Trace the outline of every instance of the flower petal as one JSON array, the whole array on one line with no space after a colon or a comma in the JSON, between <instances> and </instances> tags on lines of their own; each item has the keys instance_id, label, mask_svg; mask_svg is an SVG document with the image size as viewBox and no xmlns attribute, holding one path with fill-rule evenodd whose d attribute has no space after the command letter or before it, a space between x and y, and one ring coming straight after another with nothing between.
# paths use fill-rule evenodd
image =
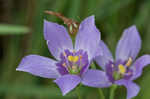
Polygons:
<instances>
[{"instance_id":1,"label":"flower petal","mask_svg":"<svg viewBox=\"0 0 150 99\"><path fill-rule=\"evenodd\" d=\"M60 55L60 53L64 51L64 49L73 49L72 41L66 29L61 25L59 25L55 23L46 21L45 19L44 21L44 34L45 40L47 40L48 47L52 54L56 59L59 59Z\"/></svg>"},{"instance_id":2,"label":"flower petal","mask_svg":"<svg viewBox=\"0 0 150 99\"><path fill-rule=\"evenodd\" d=\"M82 82L83 84L88 86L102 88L103 87L107 87L111 85L111 82L109 82L108 78L105 73L105 72L98 70L89 70L81 77L83 78Z\"/></svg>"},{"instance_id":3,"label":"flower petal","mask_svg":"<svg viewBox=\"0 0 150 99\"><path fill-rule=\"evenodd\" d=\"M129 80L125 80L123 79L115 82L117 83L115 84L120 85L124 85L127 89L127 99L130 99L136 96L137 96L138 92L139 94L140 88L137 84L136 84L133 82Z\"/></svg>"},{"instance_id":4,"label":"flower petal","mask_svg":"<svg viewBox=\"0 0 150 99\"><path fill-rule=\"evenodd\" d=\"M128 60L129 56L130 57L134 60L139 52L141 47L141 39L139 34L136 28L136 26L132 26L130 27L125 30L124 29L123 35L118 43L116 51L116 60L120 60L124 61Z\"/></svg>"},{"instance_id":5,"label":"flower petal","mask_svg":"<svg viewBox=\"0 0 150 99\"><path fill-rule=\"evenodd\" d=\"M149 63L150 65L150 55L146 55L142 56L136 60L132 67L131 67L133 71L133 75L131 79L135 79L141 76L143 69L146 65L147 67Z\"/></svg>"},{"instance_id":6,"label":"flower petal","mask_svg":"<svg viewBox=\"0 0 150 99\"><path fill-rule=\"evenodd\" d=\"M89 16L91 17L86 18L80 25L78 33L76 37L75 48L77 50L82 49L86 51L87 51L88 55L90 60L96 56L97 56L98 53L96 53L97 51L98 46L100 39L100 33L96 27L95 24L94 20L95 22L94 16Z\"/></svg>"},{"instance_id":7,"label":"flower petal","mask_svg":"<svg viewBox=\"0 0 150 99\"><path fill-rule=\"evenodd\" d=\"M106 45L102 40L99 45L100 46L103 53L103 54L96 57L95 59L96 61L99 65L100 66L101 66L104 71L106 67L105 68L106 64L108 64L111 60L111 62L115 61L113 59L113 57L110 51Z\"/></svg>"},{"instance_id":8,"label":"flower petal","mask_svg":"<svg viewBox=\"0 0 150 99\"><path fill-rule=\"evenodd\" d=\"M67 74L69 75L65 75L61 77L56 79L54 82L58 85L61 90L63 94L64 95L65 95L73 89L79 84L81 80L79 76L75 75L73 75Z\"/></svg>"},{"instance_id":9,"label":"flower petal","mask_svg":"<svg viewBox=\"0 0 150 99\"><path fill-rule=\"evenodd\" d=\"M60 76L60 75L56 69L55 61L48 58L36 55L31 55L24 57L16 70L18 71L22 71L30 73L36 76L38 76L46 78L56 78Z\"/></svg>"}]
</instances>

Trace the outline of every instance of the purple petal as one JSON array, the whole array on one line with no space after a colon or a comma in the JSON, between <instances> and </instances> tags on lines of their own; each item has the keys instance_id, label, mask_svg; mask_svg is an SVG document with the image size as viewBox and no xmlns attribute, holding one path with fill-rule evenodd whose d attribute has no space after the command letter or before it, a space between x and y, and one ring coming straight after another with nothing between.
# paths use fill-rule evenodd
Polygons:
<instances>
[{"instance_id":1,"label":"purple petal","mask_svg":"<svg viewBox=\"0 0 150 99\"><path fill-rule=\"evenodd\" d=\"M111 60L111 62L115 61L113 59L113 57L110 51L106 45L102 40L99 45L101 48L103 52L103 55L101 55L95 58L96 62L100 65L99 66L103 67L101 68L105 70L106 66L105 68L106 64L108 64Z\"/></svg>"},{"instance_id":2,"label":"purple petal","mask_svg":"<svg viewBox=\"0 0 150 99\"><path fill-rule=\"evenodd\" d=\"M113 76L114 71L117 71L117 67L112 65L114 65L114 63L113 62L109 62L106 66L106 71L105 69L106 73L106 74L110 82L111 81L113 84L115 80Z\"/></svg>"},{"instance_id":3,"label":"purple petal","mask_svg":"<svg viewBox=\"0 0 150 99\"><path fill-rule=\"evenodd\" d=\"M125 30L124 29L123 35L118 43L116 51L116 60L120 60L124 61L128 60L129 56L130 57L134 60L139 52L141 47L141 39L139 34L136 28L136 26L132 26L130 27Z\"/></svg>"},{"instance_id":4,"label":"purple petal","mask_svg":"<svg viewBox=\"0 0 150 99\"><path fill-rule=\"evenodd\" d=\"M101 41L100 41L97 47L96 54L94 58L96 58L98 56L102 56L103 54L103 48L101 46ZM100 46L99 47L99 45L100 45Z\"/></svg>"},{"instance_id":5,"label":"purple petal","mask_svg":"<svg viewBox=\"0 0 150 99\"><path fill-rule=\"evenodd\" d=\"M97 56L98 53L96 53L97 51L98 46L100 39L100 33L96 27L95 24L94 20L95 22L94 16L89 16L91 17L86 18L80 25L78 33L76 38L75 47L76 50L82 49L86 51L87 51L88 55L90 60L94 58L96 56Z\"/></svg>"},{"instance_id":6,"label":"purple petal","mask_svg":"<svg viewBox=\"0 0 150 99\"><path fill-rule=\"evenodd\" d=\"M123 79L115 82L117 83L115 84L120 85L124 85L127 89L127 99L130 99L136 96L137 96L138 92L139 94L140 88L137 84L136 84L133 82L129 80L125 80Z\"/></svg>"},{"instance_id":7,"label":"purple petal","mask_svg":"<svg viewBox=\"0 0 150 99\"><path fill-rule=\"evenodd\" d=\"M60 75L56 69L55 61L48 58L36 55L31 55L24 57L16 70L18 71L22 71L30 73L36 76L38 76L46 78L56 78L60 76Z\"/></svg>"},{"instance_id":8,"label":"purple petal","mask_svg":"<svg viewBox=\"0 0 150 99\"><path fill-rule=\"evenodd\" d=\"M56 79L54 82L58 85L61 90L63 94L64 95L65 95L73 89L79 84L81 80L79 76L75 75L73 75L67 74L69 75L65 75L61 77Z\"/></svg>"},{"instance_id":9,"label":"purple petal","mask_svg":"<svg viewBox=\"0 0 150 99\"><path fill-rule=\"evenodd\" d=\"M73 49L72 41L66 29L61 25L59 25L55 23L49 22L45 20L44 21L44 34L45 40L47 40L48 47L52 54L56 59L59 59L60 55L60 53L64 51L64 49Z\"/></svg>"},{"instance_id":10,"label":"purple petal","mask_svg":"<svg viewBox=\"0 0 150 99\"><path fill-rule=\"evenodd\" d=\"M105 72L98 70L89 70L81 77L83 78L82 83L85 85L93 87L98 87L102 88L103 87L107 87L111 85L111 84L108 79L108 78L105 73Z\"/></svg>"},{"instance_id":11,"label":"purple petal","mask_svg":"<svg viewBox=\"0 0 150 99\"><path fill-rule=\"evenodd\" d=\"M146 65L147 67L149 63L150 65L150 55L146 55L142 56L136 60L132 67L131 67L133 70L133 75L131 79L135 79L141 76L143 69Z\"/></svg>"}]
</instances>

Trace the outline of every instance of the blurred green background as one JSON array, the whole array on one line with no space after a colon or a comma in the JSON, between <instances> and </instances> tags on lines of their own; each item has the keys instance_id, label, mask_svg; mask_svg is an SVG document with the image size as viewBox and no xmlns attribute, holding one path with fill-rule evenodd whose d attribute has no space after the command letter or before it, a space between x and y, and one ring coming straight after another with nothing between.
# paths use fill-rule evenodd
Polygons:
<instances>
[{"instance_id":1,"label":"blurred green background","mask_svg":"<svg viewBox=\"0 0 150 99\"><path fill-rule=\"evenodd\" d=\"M66 96L62 96L59 88L54 84L52 80L33 76L27 73L22 72L18 72L15 70L17 66L21 60L23 56L30 54L36 54L49 57L52 57L48 50L46 43L43 37L43 19L45 19L62 24L64 23L61 20L53 16L48 15L43 12L46 10L50 10L62 13L62 14L79 22L88 16L92 15L96 15L96 25L100 30L102 34L102 38L108 45L110 49L114 52L117 42L122 34L122 30L134 24L136 25L139 31L142 38L142 48L139 57L143 54L150 54L150 0L0 0L0 99L77 99L76 91L73 91ZM141 90L137 97L133 99L150 99L150 66L145 68L142 76L134 82L136 82L141 86ZM81 87L80 90L81 94L84 99L100 99L97 88ZM116 92L115 99L125 99L126 93L126 89L121 85ZM104 88L103 90L106 97L108 99L109 95L109 88Z\"/></svg>"}]
</instances>

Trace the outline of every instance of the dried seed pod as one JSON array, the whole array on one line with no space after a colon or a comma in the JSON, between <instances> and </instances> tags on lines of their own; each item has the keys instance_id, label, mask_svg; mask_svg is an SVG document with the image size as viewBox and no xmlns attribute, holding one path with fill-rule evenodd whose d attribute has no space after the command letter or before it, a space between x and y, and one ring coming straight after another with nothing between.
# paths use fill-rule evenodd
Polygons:
<instances>
[{"instance_id":1,"label":"dried seed pod","mask_svg":"<svg viewBox=\"0 0 150 99\"><path fill-rule=\"evenodd\" d=\"M50 11L46 11L44 12L50 15L53 15L59 18L64 21L64 25L65 23L68 27L68 30L71 35L75 35L77 32L79 27L79 23L71 19L67 18L63 15L61 13Z\"/></svg>"}]
</instances>

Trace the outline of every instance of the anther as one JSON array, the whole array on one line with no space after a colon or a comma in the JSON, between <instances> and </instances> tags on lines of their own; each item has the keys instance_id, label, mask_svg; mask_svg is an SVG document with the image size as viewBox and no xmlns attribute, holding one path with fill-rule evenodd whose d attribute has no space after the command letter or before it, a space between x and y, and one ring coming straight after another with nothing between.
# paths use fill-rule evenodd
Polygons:
<instances>
[{"instance_id":1,"label":"anther","mask_svg":"<svg viewBox=\"0 0 150 99\"><path fill-rule=\"evenodd\" d=\"M128 68L132 63L132 58L130 56L126 64L125 64Z\"/></svg>"},{"instance_id":2,"label":"anther","mask_svg":"<svg viewBox=\"0 0 150 99\"><path fill-rule=\"evenodd\" d=\"M67 56L65 52L62 54L65 56Z\"/></svg>"},{"instance_id":3,"label":"anther","mask_svg":"<svg viewBox=\"0 0 150 99\"><path fill-rule=\"evenodd\" d=\"M66 63L63 63L62 66L66 67Z\"/></svg>"},{"instance_id":4,"label":"anther","mask_svg":"<svg viewBox=\"0 0 150 99\"><path fill-rule=\"evenodd\" d=\"M79 56L81 60L83 56L81 55L79 55Z\"/></svg>"}]
</instances>

